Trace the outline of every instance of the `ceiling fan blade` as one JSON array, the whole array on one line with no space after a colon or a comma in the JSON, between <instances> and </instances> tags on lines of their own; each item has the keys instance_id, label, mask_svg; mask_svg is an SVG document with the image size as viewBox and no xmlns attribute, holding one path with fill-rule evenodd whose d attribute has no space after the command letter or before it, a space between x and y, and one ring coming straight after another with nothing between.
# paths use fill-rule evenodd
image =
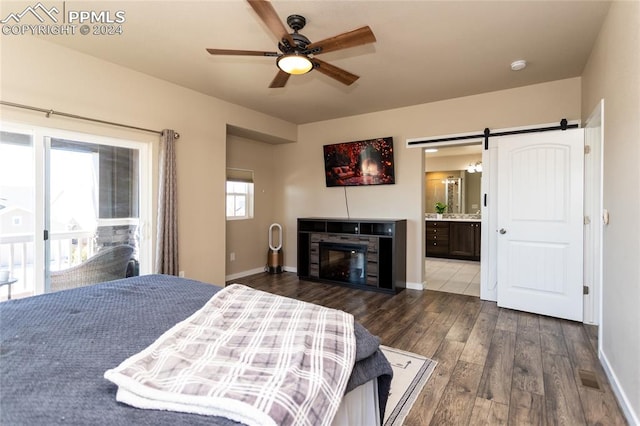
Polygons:
<instances>
[{"instance_id":1,"label":"ceiling fan blade","mask_svg":"<svg viewBox=\"0 0 640 426\"><path fill-rule=\"evenodd\" d=\"M315 70L316 70L346 85L350 85L354 83L360 77L345 70L330 64L317 58L313 58L312 61L315 66Z\"/></svg>"},{"instance_id":2,"label":"ceiling fan blade","mask_svg":"<svg viewBox=\"0 0 640 426\"><path fill-rule=\"evenodd\" d=\"M279 70L279 71L275 77L272 81L269 87L270 88L280 88L285 86L290 76L291 75L281 70Z\"/></svg>"},{"instance_id":3,"label":"ceiling fan blade","mask_svg":"<svg viewBox=\"0 0 640 426\"><path fill-rule=\"evenodd\" d=\"M325 53L338 50L375 42L376 40L375 36L369 26L365 26L351 31L316 42L309 44L306 49L310 50L317 48L321 48L321 51L315 54Z\"/></svg>"},{"instance_id":4,"label":"ceiling fan blade","mask_svg":"<svg viewBox=\"0 0 640 426\"><path fill-rule=\"evenodd\" d=\"M277 52L256 51L248 50L221 49L217 49L207 48L206 50L213 55L237 55L260 56L275 57L279 56Z\"/></svg>"},{"instance_id":5,"label":"ceiling fan blade","mask_svg":"<svg viewBox=\"0 0 640 426\"><path fill-rule=\"evenodd\" d=\"M292 37L287 31L272 5L268 0L247 0L258 16L266 25L272 33L278 37L278 40L286 39L291 46L296 46L296 44Z\"/></svg>"}]
</instances>

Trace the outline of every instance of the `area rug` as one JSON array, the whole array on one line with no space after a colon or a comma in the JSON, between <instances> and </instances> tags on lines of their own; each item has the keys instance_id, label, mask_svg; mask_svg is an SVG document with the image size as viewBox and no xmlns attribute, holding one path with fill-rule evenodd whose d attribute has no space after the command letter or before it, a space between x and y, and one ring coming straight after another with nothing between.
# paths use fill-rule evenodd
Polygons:
<instances>
[{"instance_id":1,"label":"area rug","mask_svg":"<svg viewBox=\"0 0 640 426\"><path fill-rule=\"evenodd\" d=\"M417 354L381 345L380 348L392 366L394 375L391 385L390 393L385 412L383 426L401 426L418 396L435 368L437 362Z\"/></svg>"}]
</instances>

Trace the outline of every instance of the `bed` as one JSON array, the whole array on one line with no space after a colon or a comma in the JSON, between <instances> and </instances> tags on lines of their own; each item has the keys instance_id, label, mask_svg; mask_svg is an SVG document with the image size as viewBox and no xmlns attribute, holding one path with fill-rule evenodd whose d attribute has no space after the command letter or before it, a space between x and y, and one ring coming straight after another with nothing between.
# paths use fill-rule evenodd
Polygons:
<instances>
[{"instance_id":1,"label":"bed","mask_svg":"<svg viewBox=\"0 0 640 426\"><path fill-rule=\"evenodd\" d=\"M104 378L105 371L149 346L165 332L197 311L222 288L192 280L162 275L146 275L23 299L0 303L0 424L83 424L102 425L111 424L174 425L239 425L230 419L195 414L134 408L116 401L117 386ZM392 375L391 368L379 349L377 338L355 323L356 361L347 386L344 402L334 420L336 424L352 422L352 413L362 409L364 402L370 411L373 403L379 419L383 417Z\"/></svg>"}]
</instances>

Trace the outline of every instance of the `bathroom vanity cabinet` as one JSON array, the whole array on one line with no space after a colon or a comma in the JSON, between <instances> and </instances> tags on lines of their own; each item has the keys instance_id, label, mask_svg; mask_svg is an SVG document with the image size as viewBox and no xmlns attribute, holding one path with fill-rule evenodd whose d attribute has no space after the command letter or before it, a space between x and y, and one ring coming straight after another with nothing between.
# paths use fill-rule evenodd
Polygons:
<instances>
[{"instance_id":1,"label":"bathroom vanity cabinet","mask_svg":"<svg viewBox=\"0 0 640 426\"><path fill-rule=\"evenodd\" d=\"M426 220L426 257L433 257L472 260L480 260L480 239L481 223L478 221L458 221L436 220Z\"/></svg>"},{"instance_id":2,"label":"bathroom vanity cabinet","mask_svg":"<svg viewBox=\"0 0 640 426\"><path fill-rule=\"evenodd\" d=\"M450 229L448 221L426 221L426 252L427 256L438 257L448 257L449 253L449 237Z\"/></svg>"}]
</instances>

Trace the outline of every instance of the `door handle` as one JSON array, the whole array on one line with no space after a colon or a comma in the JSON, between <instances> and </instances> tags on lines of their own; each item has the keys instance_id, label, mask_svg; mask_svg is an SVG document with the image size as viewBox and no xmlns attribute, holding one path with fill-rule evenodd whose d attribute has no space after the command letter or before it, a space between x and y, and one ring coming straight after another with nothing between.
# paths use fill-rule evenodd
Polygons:
<instances>
[{"instance_id":1,"label":"door handle","mask_svg":"<svg viewBox=\"0 0 640 426\"><path fill-rule=\"evenodd\" d=\"M501 234L506 234L507 231L505 230L507 229L501 228L498 232Z\"/></svg>"}]
</instances>

